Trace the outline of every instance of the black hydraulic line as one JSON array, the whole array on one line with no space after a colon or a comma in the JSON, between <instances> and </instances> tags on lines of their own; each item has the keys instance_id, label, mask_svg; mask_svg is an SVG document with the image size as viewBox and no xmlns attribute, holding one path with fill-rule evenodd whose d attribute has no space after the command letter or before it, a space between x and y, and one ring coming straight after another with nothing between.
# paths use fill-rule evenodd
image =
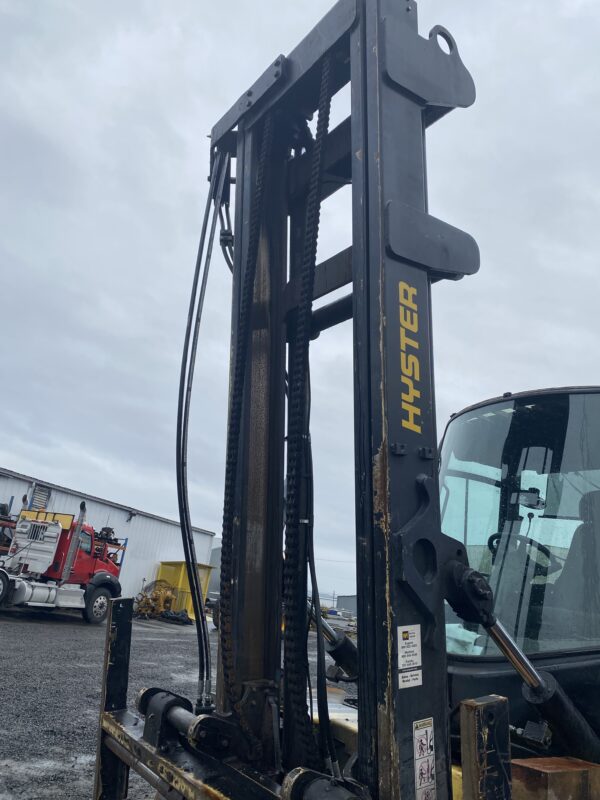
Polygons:
<instances>
[{"instance_id":1,"label":"black hydraulic line","mask_svg":"<svg viewBox=\"0 0 600 800\"><path fill-rule=\"evenodd\" d=\"M220 622L219 626L223 680L227 696L232 707L239 717L243 728L248 732L239 703L241 697L235 686L235 671L232 629L232 597L235 496L240 446L240 431L249 342L253 294L254 288L267 165L273 138L273 119L269 114L265 119L263 130L255 184L251 203L246 261L241 277L236 340L234 349L230 401L225 478L220 586Z\"/></svg>"},{"instance_id":2,"label":"black hydraulic line","mask_svg":"<svg viewBox=\"0 0 600 800\"><path fill-rule=\"evenodd\" d=\"M177 488L182 541L188 579L196 623L199 663L197 710L211 705L211 667L210 642L202 594L197 568L197 560L190 515L187 482L187 449L189 425L189 416L195 361L204 300L217 219L227 167L228 156L217 153L211 177L210 188L204 215L195 267L187 321L181 367L178 403L176 451ZM208 246L204 260L204 254L211 204L214 200L215 206L210 229ZM201 270L202 276L199 296L198 291Z\"/></svg>"},{"instance_id":3,"label":"black hydraulic line","mask_svg":"<svg viewBox=\"0 0 600 800\"><path fill-rule=\"evenodd\" d=\"M315 621L317 632L317 703L319 719L319 736L321 753L329 770L334 778L340 778L341 776L330 722L327 695L326 669L325 662L325 645L320 604L320 598L317 581L314 552L313 532L311 528L308 541L308 556L313 598L315 606Z\"/></svg>"},{"instance_id":4,"label":"black hydraulic line","mask_svg":"<svg viewBox=\"0 0 600 800\"><path fill-rule=\"evenodd\" d=\"M233 272L233 235L231 227L231 222L228 201L219 209L220 231L220 244L223 255L230 272ZM224 206L225 211L225 216L222 210Z\"/></svg>"},{"instance_id":5,"label":"black hydraulic line","mask_svg":"<svg viewBox=\"0 0 600 800\"><path fill-rule=\"evenodd\" d=\"M205 707L212 704L211 684L211 663L210 642L201 586L197 570L197 561L189 508L187 472L187 453L190 407L199 334L216 228L217 215L220 210L225 181L227 174L229 158L229 154L223 154L218 166L218 176L216 194L214 200L214 208L197 307L188 372L183 419L182 446L183 497L185 501L191 569L188 564L188 580L193 576L195 584L195 592L204 631L203 636L205 654L204 703Z\"/></svg>"},{"instance_id":6,"label":"black hydraulic line","mask_svg":"<svg viewBox=\"0 0 600 800\"><path fill-rule=\"evenodd\" d=\"M205 701L205 683L207 667L207 649L204 626L198 608L198 602L196 594L196 562L190 549L188 521L187 493L184 488L184 477L183 432L185 412L185 403L188 385L189 359L189 348L194 322L198 285L204 250L205 240L211 205L216 185L218 169L213 169L210 188L204 216L195 268L187 322L181 368L177 422L176 460L178 501L183 548L195 617L198 645L199 667L197 706L203 706Z\"/></svg>"},{"instance_id":7,"label":"black hydraulic line","mask_svg":"<svg viewBox=\"0 0 600 800\"><path fill-rule=\"evenodd\" d=\"M319 720L319 747L321 756L332 777L337 778L341 777L330 721L327 697L327 686L325 656L325 637L317 578L314 551L314 480L312 446L310 434L311 397L310 371L307 367L305 417L303 441L304 445L304 467L303 474L306 486L306 516L305 523L307 531L307 553L312 591L311 596L311 610L309 614L309 626L313 610L317 636L317 704Z\"/></svg>"},{"instance_id":8,"label":"black hydraulic line","mask_svg":"<svg viewBox=\"0 0 600 800\"><path fill-rule=\"evenodd\" d=\"M290 373L288 421L286 517L285 556L283 573L284 635L284 677L290 717L284 719L284 725L291 725L295 739L296 755L302 761L299 765L319 768L319 756L307 707L306 696L307 677L305 652L306 586L301 586L304 574L302 567L306 562L306 552L301 552L301 520L300 515L302 472L304 449L306 387L317 242L320 217L320 190L322 181L324 141L328 130L331 100L330 81L331 62L328 54L323 60L319 99L317 129L311 152L311 172L307 199L303 250L299 276L300 294L294 336L290 346Z\"/></svg>"},{"instance_id":9,"label":"black hydraulic line","mask_svg":"<svg viewBox=\"0 0 600 800\"><path fill-rule=\"evenodd\" d=\"M311 721L314 717L314 712L313 695L312 684L310 674L310 667L308 659L308 639L314 612L314 599L311 595L311 599L308 603L308 616L306 628L306 652L307 656L306 661L307 677L307 681L309 700L309 710Z\"/></svg>"}]
</instances>

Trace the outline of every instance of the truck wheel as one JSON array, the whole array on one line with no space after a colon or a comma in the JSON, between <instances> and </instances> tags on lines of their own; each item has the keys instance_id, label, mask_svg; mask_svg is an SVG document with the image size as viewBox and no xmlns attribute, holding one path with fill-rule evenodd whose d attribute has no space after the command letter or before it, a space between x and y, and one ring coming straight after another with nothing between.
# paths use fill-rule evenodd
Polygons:
<instances>
[{"instance_id":1,"label":"truck wheel","mask_svg":"<svg viewBox=\"0 0 600 800\"><path fill-rule=\"evenodd\" d=\"M10 581L7 573L2 569L0 569L0 606L6 598L8 594L10 586Z\"/></svg>"},{"instance_id":2,"label":"truck wheel","mask_svg":"<svg viewBox=\"0 0 600 800\"><path fill-rule=\"evenodd\" d=\"M102 622L106 619L108 613L110 600L112 596L109 590L104 587L99 587L92 592L87 599L85 607L82 613L85 621L91 624L98 624Z\"/></svg>"}]
</instances>

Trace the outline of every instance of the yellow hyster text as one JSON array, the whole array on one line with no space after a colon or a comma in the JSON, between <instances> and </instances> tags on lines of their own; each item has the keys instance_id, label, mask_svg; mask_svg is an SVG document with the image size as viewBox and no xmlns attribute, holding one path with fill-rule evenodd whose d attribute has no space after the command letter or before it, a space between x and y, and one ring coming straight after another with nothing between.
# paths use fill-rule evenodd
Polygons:
<instances>
[{"instance_id":1,"label":"yellow hyster text","mask_svg":"<svg viewBox=\"0 0 600 800\"><path fill-rule=\"evenodd\" d=\"M421 393L418 387L420 378L419 343L414 335L418 333L419 316L416 299L417 289L400 280L399 285L399 305L401 361L401 378L403 389L401 397L402 403L402 427L421 434L421 412L420 403Z\"/></svg>"}]
</instances>

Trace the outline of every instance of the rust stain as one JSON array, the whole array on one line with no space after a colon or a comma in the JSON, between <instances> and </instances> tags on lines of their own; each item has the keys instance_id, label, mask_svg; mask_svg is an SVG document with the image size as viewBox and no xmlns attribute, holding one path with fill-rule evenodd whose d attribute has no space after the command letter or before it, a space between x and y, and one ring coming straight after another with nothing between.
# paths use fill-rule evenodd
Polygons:
<instances>
[{"instance_id":1,"label":"rust stain","mask_svg":"<svg viewBox=\"0 0 600 800\"><path fill-rule=\"evenodd\" d=\"M378 716L379 787L381 796L389 797L393 800L399 800L399 761L396 746L394 709L393 701L396 672L394 668L393 637L393 612L391 598L391 565L388 496L389 485L387 440L384 432L383 440L373 462L374 510L380 530L385 540L385 588L387 612L386 621L387 675L383 702L378 704ZM385 402L382 392L382 404Z\"/></svg>"},{"instance_id":2,"label":"rust stain","mask_svg":"<svg viewBox=\"0 0 600 800\"><path fill-rule=\"evenodd\" d=\"M539 757L524 759L513 759L511 764L544 773L567 772L580 772L583 770L596 769L600 769L600 767L596 764L572 757L567 757L556 756L552 757Z\"/></svg>"},{"instance_id":3,"label":"rust stain","mask_svg":"<svg viewBox=\"0 0 600 800\"><path fill-rule=\"evenodd\" d=\"M489 728L484 722L482 716L482 709L477 710L480 720L478 728L481 739L480 745L478 749L480 754L479 775L479 796L481 800L485 800L486 794L486 784L487 774L489 770L488 757L488 750Z\"/></svg>"},{"instance_id":4,"label":"rust stain","mask_svg":"<svg viewBox=\"0 0 600 800\"><path fill-rule=\"evenodd\" d=\"M386 703L388 711L389 739L386 745L386 752L392 753L393 744L393 756L388 767L390 784L389 794L392 799L399 797L399 788L400 784L399 775L400 771L398 755L395 746L396 739L395 732L395 720L393 699L395 695L394 683L397 678L397 674L394 668L393 639L393 611L391 597L391 555L389 551L390 546L388 520L386 515L385 533L386 537L386 589L387 611L387 632L388 670L386 690Z\"/></svg>"},{"instance_id":5,"label":"rust stain","mask_svg":"<svg viewBox=\"0 0 600 800\"><path fill-rule=\"evenodd\" d=\"M176 789L187 800L231 800L227 796L217 789L206 784L157 753L156 749L144 742L139 742L133 739L121 725L110 713L104 713L101 720L103 729L108 733L132 755Z\"/></svg>"},{"instance_id":6,"label":"rust stain","mask_svg":"<svg viewBox=\"0 0 600 800\"><path fill-rule=\"evenodd\" d=\"M392 757L392 749L395 744L391 734L392 728L391 719L392 713L389 698L386 693L385 702L378 705L378 737L379 771L379 792L381 796L392 796L391 792L394 784L392 774L392 764L396 759Z\"/></svg>"},{"instance_id":7,"label":"rust stain","mask_svg":"<svg viewBox=\"0 0 600 800\"><path fill-rule=\"evenodd\" d=\"M385 524L387 519L387 490L388 484L387 443L385 437L373 459L373 466L372 470L373 480L373 509L376 517L381 525L383 533L387 536L387 525Z\"/></svg>"}]
</instances>

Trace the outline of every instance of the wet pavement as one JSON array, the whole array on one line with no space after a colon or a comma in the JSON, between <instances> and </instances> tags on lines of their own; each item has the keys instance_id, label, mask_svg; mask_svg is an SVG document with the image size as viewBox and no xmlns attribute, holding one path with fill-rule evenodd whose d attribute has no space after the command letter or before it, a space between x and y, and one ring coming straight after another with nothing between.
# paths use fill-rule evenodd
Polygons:
<instances>
[{"instance_id":1,"label":"wet pavement","mask_svg":"<svg viewBox=\"0 0 600 800\"><path fill-rule=\"evenodd\" d=\"M0 800L81 800L92 797L93 776L100 697L103 651L106 626L87 625L78 615L59 612L37 612L26 610L0 611L0 667L2 678L0 728ZM140 689L156 685L193 698L195 689L197 662L194 626L183 627L155 621L135 621L133 626L129 696L131 705ZM132 774L130 800L153 800L155 793ZM216 654L216 630L211 636Z\"/></svg>"},{"instance_id":2,"label":"wet pavement","mask_svg":"<svg viewBox=\"0 0 600 800\"><path fill-rule=\"evenodd\" d=\"M77 614L23 610L0 611L0 669L3 681L0 696L0 800L83 800L92 797L93 778L100 697L103 654L106 626L87 625ZM193 699L197 680L197 655L194 626L183 627L157 621L135 621L133 626L129 694L129 706L133 703L140 689L156 685ZM154 800L155 793L132 772L130 784L129 800ZM316 650L314 633L309 638L309 659L315 687ZM214 666L216 662L217 633L210 624Z\"/></svg>"}]
</instances>

